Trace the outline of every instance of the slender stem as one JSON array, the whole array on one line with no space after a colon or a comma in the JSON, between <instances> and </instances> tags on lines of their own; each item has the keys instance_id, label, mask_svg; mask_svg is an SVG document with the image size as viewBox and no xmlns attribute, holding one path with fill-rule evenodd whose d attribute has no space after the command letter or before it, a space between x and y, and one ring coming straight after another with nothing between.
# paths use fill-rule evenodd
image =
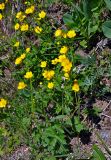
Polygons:
<instances>
[{"instance_id":1,"label":"slender stem","mask_svg":"<svg viewBox=\"0 0 111 160\"><path fill-rule=\"evenodd\" d=\"M79 101L80 101L78 96L76 92L75 91L75 96L76 106L78 110L78 115L80 121L80 105Z\"/></svg>"},{"instance_id":2,"label":"slender stem","mask_svg":"<svg viewBox=\"0 0 111 160\"><path fill-rule=\"evenodd\" d=\"M64 114L64 110L63 112L64 106L64 92L62 90L62 114Z\"/></svg>"},{"instance_id":3,"label":"slender stem","mask_svg":"<svg viewBox=\"0 0 111 160\"><path fill-rule=\"evenodd\" d=\"M76 92L75 91L75 95L76 105L78 105L78 100Z\"/></svg>"},{"instance_id":4,"label":"slender stem","mask_svg":"<svg viewBox=\"0 0 111 160\"><path fill-rule=\"evenodd\" d=\"M35 110L34 105L33 92L32 80L30 78L30 84L31 96L31 111L33 114Z\"/></svg>"}]
</instances>

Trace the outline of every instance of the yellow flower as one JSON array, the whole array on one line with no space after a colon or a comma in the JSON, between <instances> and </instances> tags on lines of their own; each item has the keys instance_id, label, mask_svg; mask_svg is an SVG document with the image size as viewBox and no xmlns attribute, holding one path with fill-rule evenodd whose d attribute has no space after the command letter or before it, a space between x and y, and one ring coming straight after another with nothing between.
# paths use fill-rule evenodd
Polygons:
<instances>
[{"instance_id":1,"label":"yellow flower","mask_svg":"<svg viewBox=\"0 0 111 160\"><path fill-rule=\"evenodd\" d=\"M3 17L1 13L0 14L0 19L1 21Z\"/></svg>"},{"instance_id":2,"label":"yellow flower","mask_svg":"<svg viewBox=\"0 0 111 160\"><path fill-rule=\"evenodd\" d=\"M21 12L19 12L16 14L16 18L20 20L20 21L25 20L23 19L27 16L23 15L23 12L19 11Z\"/></svg>"},{"instance_id":3,"label":"yellow flower","mask_svg":"<svg viewBox=\"0 0 111 160\"><path fill-rule=\"evenodd\" d=\"M65 73L64 76L66 79L69 79L69 74L67 73Z\"/></svg>"},{"instance_id":4,"label":"yellow flower","mask_svg":"<svg viewBox=\"0 0 111 160\"><path fill-rule=\"evenodd\" d=\"M39 17L40 19L45 18L46 14L46 12L42 11L39 13Z\"/></svg>"},{"instance_id":5,"label":"yellow flower","mask_svg":"<svg viewBox=\"0 0 111 160\"><path fill-rule=\"evenodd\" d=\"M67 59L66 56L67 55L60 55L58 58L58 62L62 62Z\"/></svg>"},{"instance_id":6,"label":"yellow flower","mask_svg":"<svg viewBox=\"0 0 111 160\"><path fill-rule=\"evenodd\" d=\"M16 18L19 19L22 15L23 13L21 11L16 14Z\"/></svg>"},{"instance_id":7,"label":"yellow flower","mask_svg":"<svg viewBox=\"0 0 111 160\"><path fill-rule=\"evenodd\" d=\"M14 45L14 47L19 47L20 43L18 40Z\"/></svg>"},{"instance_id":8,"label":"yellow flower","mask_svg":"<svg viewBox=\"0 0 111 160\"><path fill-rule=\"evenodd\" d=\"M49 82L48 84L48 88L51 89L53 89L54 85L54 83L53 82Z\"/></svg>"},{"instance_id":9,"label":"yellow flower","mask_svg":"<svg viewBox=\"0 0 111 160\"><path fill-rule=\"evenodd\" d=\"M62 35L62 30L61 29L57 29L55 32L55 37L58 37Z\"/></svg>"},{"instance_id":10,"label":"yellow flower","mask_svg":"<svg viewBox=\"0 0 111 160\"><path fill-rule=\"evenodd\" d=\"M42 32L42 28L38 26L37 25L34 29L36 33L40 34Z\"/></svg>"},{"instance_id":11,"label":"yellow flower","mask_svg":"<svg viewBox=\"0 0 111 160\"><path fill-rule=\"evenodd\" d=\"M27 85L23 82L19 82L18 87L17 87L19 90L24 89Z\"/></svg>"},{"instance_id":12,"label":"yellow flower","mask_svg":"<svg viewBox=\"0 0 111 160\"><path fill-rule=\"evenodd\" d=\"M42 61L40 66L43 68L45 68L47 64L47 62L46 61Z\"/></svg>"},{"instance_id":13,"label":"yellow flower","mask_svg":"<svg viewBox=\"0 0 111 160\"><path fill-rule=\"evenodd\" d=\"M69 30L67 34L68 38L72 38L76 36L76 34L75 30L70 30L70 32Z\"/></svg>"},{"instance_id":14,"label":"yellow flower","mask_svg":"<svg viewBox=\"0 0 111 160\"><path fill-rule=\"evenodd\" d=\"M27 16L23 15L18 19L21 21L23 21L26 17Z\"/></svg>"},{"instance_id":15,"label":"yellow flower","mask_svg":"<svg viewBox=\"0 0 111 160\"><path fill-rule=\"evenodd\" d=\"M20 26L19 23L16 23L14 27L16 31L17 30L18 30Z\"/></svg>"},{"instance_id":16,"label":"yellow flower","mask_svg":"<svg viewBox=\"0 0 111 160\"><path fill-rule=\"evenodd\" d=\"M2 98L0 100L0 108L6 107L7 102L8 101Z\"/></svg>"},{"instance_id":17,"label":"yellow flower","mask_svg":"<svg viewBox=\"0 0 111 160\"><path fill-rule=\"evenodd\" d=\"M26 75L25 73L24 78L29 79L33 77L33 75L31 71L27 72L26 71Z\"/></svg>"},{"instance_id":18,"label":"yellow flower","mask_svg":"<svg viewBox=\"0 0 111 160\"><path fill-rule=\"evenodd\" d=\"M29 27L28 24L25 24L21 25L21 31L27 31Z\"/></svg>"},{"instance_id":19,"label":"yellow flower","mask_svg":"<svg viewBox=\"0 0 111 160\"><path fill-rule=\"evenodd\" d=\"M66 33L62 33L63 38L67 38L67 34Z\"/></svg>"},{"instance_id":20,"label":"yellow flower","mask_svg":"<svg viewBox=\"0 0 111 160\"><path fill-rule=\"evenodd\" d=\"M67 46L63 46L60 50L61 55L62 54L66 54L68 50L68 47Z\"/></svg>"},{"instance_id":21,"label":"yellow flower","mask_svg":"<svg viewBox=\"0 0 111 160\"><path fill-rule=\"evenodd\" d=\"M24 53L22 54L21 54L20 58L23 60L26 56L26 54Z\"/></svg>"},{"instance_id":22,"label":"yellow flower","mask_svg":"<svg viewBox=\"0 0 111 160\"><path fill-rule=\"evenodd\" d=\"M23 62L22 61L21 57L17 57L19 58L16 58L15 63L15 65L18 65Z\"/></svg>"},{"instance_id":23,"label":"yellow flower","mask_svg":"<svg viewBox=\"0 0 111 160\"><path fill-rule=\"evenodd\" d=\"M79 92L80 88L79 89L79 85L76 79L75 78L74 83L72 87L72 90L76 92Z\"/></svg>"},{"instance_id":24,"label":"yellow flower","mask_svg":"<svg viewBox=\"0 0 111 160\"><path fill-rule=\"evenodd\" d=\"M0 10L4 10L5 6L5 3L0 3Z\"/></svg>"},{"instance_id":25,"label":"yellow flower","mask_svg":"<svg viewBox=\"0 0 111 160\"><path fill-rule=\"evenodd\" d=\"M70 71L72 67L72 62L69 61L69 59L65 59L62 63L61 61L61 65L63 66L63 71L66 72L70 72Z\"/></svg>"},{"instance_id":26,"label":"yellow flower","mask_svg":"<svg viewBox=\"0 0 111 160\"><path fill-rule=\"evenodd\" d=\"M54 65L56 65L58 63L58 59L56 58L50 62Z\"/></svg>"},{"instance_id":27,"label":"yellow flower","mask_svg":"<svg viewBox=\"0 0 111 160\"><path fill-rule=\"evenodd\" d=\"M28 48L30 47L26 48L26 53L29 53L30 52L30 48Z\"/></svg>"},{"instance_id":28,"label":"yellow flower","mask_svg":"<svg viewBox=\"0 0 111 160\"><path fill-rule=\"evenodd\" d=\"M42 74L44 78L46 78L48 80L52 79L55 73L53 70L47 71L46 69Z\"/></svg>"},{"instance_id":29,"label":"yellow flower","mask_svg":"<svg viewBox=\"0 0 111 160\"><path fill-rule=\"evenodd\" d=\"M28 8L25 10L25 12L26 14L30 14L34 12L35 8L36 7L32 6Z\"/></svg>"}]
</instances>

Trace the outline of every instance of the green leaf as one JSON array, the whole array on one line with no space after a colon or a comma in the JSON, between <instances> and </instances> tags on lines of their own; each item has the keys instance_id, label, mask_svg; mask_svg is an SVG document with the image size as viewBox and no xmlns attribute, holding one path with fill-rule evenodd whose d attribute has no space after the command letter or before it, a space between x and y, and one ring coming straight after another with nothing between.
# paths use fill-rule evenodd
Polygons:
<instances>
[{"instance_id":1,"label":"green leaf","mask_svg":"<svg viewBox=\"0 0 111 160\"><path fill-rule=\"evenodd\" d=\"M106 159L103 152L99 149L97 145L94 145L93 148L93 154L94 160L106 160Z\"/></svg>"},{"instance_id":2,"label":"green leaf","mask_svg":"<svg viewBox=\"0 0 111 160\"><path fill-rule=\"evenodd\" d=\"M76 130L79 134L84 128L83 124L79 123L79 124L75 126L76 128Z\"/></svg>"},{"instance_id":3,"label":"green leaf","mask_svg":"<svg viewBox=\"0 0 111 160\"><path fill-rule=\"evenodd\" d=\"M84 126L80 121L79 117L75 116L77 117L74 117L74 121L76 130L79 134L80 133L82 129L83 131L84 127Z\"/></svg>"},{"instance_id":4,"label":"green leaf","mask_svg":"<svg viewBox=\"0 0 111 160\"><path fill-rule=\"evenodd\" d=\"M64 13L63 19L64 23L68 26L70 27L73 26L74 22L73 20L73 16L67 13L65 15Z\"/></svg>"},{"instance_id":5,"label":"green leaf","mask_svg":"<svg viewBox=\"0 0 111 160\"><path fill-rule=\"evenodd\" d=\"M108 9L111 10L111 0L104 0Z\"/></svg>"},{"instance_id":6,"label":"green leaf","mask_svg":"<svg viewBox=\"0 0 111 160\"><path fill-rule=\"evenodd\" d=\"M45 160L56 160L56 158L52 156L49 157L44 159Z\"/></svg>"},{"instance_id":7,"label":"green leaf","mask_svg":"<svg viewBox=\"0 0 111 160\"><path fill-rule=\"evenodd\" d=\"M91 15L91 11L89 5L90 3L86 0L84 0L83 3L83 8L84 16L88 19L89 19Z\"/></svg>"},{"instance_id":8,"label":"green leaf","mask_svg":"<svg viewBox=\"0 0 111 160\"><path fill-rule=\"evenodd\" d=\"M109 21L104 22L102 26L102 28L103 32L106 37L111 38L111 20L107 20Z\"/></svg>"}]
</instances>

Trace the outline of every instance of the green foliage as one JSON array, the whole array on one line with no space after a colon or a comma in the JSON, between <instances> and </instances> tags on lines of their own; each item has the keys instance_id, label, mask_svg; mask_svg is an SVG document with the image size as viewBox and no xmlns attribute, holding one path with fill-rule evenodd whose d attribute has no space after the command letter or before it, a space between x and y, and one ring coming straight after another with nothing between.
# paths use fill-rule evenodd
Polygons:
<instances>
[{"instance_id":1,"label":"green foliage","mask_svg":"<svg viewBox=\"0 0 111 160\"><path fill-rule=\"evenodd\" d=\"M102 25L102 28L103 32L106 37L111 38L111 20L109 20L105 21Z\"/></svg>"},{"instance_id":2,"label":"green foliage","mask_svg":"<svg viewBox=\"0 0 111 160\"><path fill-rule=\"evenodd\" d=\"M83 130L84 130L85 127L84 126L81 122L79 118L80 117L76 117L75 115L74 120L74 125L77 133L79 133Z\"/></svg>"},{"instance_id":3,"label":"green foliage","mask_svg":"<svg viewBox=\"0 0 111 160\"><path fill-rule=\"evenodd\" d=\"M88 96L89 99L92 93L98 97L110 91L104 84L100 84L102 78L107 72L107 76L111 77L111 58L109 54L100 55L100 61L94 52L87 56L80 56L74 53L79 43L82 48L88 47L88 42L93 35L99 30L101 25L100 16L103 8L101 8L103 1L95 1L84 0L79 3L73 3L73 1L63 1L67 4L72 4L71 12L64 14L63 19L66 27L62 29L62 33L59 37L55 35L55 31L60 28L63 28L61 26L55 27L58 25L53 18L50 18L50 15L46 13L45 18L38 19L42 9L46 10L45 6L49 6L56 1L50 0L43 7L40 1L32 1L22 4L21 0L19 5L15 0L10 5L6 4L6 10L0 11L4 16L8 9L12 16L6 14L3 20L3 24L8 24L8 17L10 20L10 25L6 28L5 39L0 38L0 43L3 42L0 51L2 57L5 53L10 55L8 59L2 58L2 64L0 64L0 75L4 81L6 80L12 79L11 85L14 89L13 94L9 94L9 98L2 93L7 100L7 106L0 108L0 120L2 123L0 130L0 155L9 153L21 145L27 145L31 150L34 159L54 160L61 157L65 157L70 153L69 142L73 136L80 135L80 132L91 129L86 127L83 119L90 115L99 115L100 111L99 109L95 107L89 110L87 108L83 113L84 107L80 107L85 101L83 97ZM25 16L26 16L24 20L16 19L17 11L22 11ZM35 11L28 15L25 12L26 8L31 6L35 5ZM110 24L103 23L103 31L106 32L106 30L110 32ZM8 79L4 72L5 67L11 70L11 75ZM21 27L24 23L28 24L29 26L28 30L22 32ZM15 64L18 57L19 59L24 52L26 57L22 59L19 64ZM50 78L50 74L48 73L44 75L45 70L50 70L54 71L54 76ZM68 50L67 53L61 54L60 51L63 46L66 46ZM25 78L24 75L30 71L32 72L32 78ZM42 28L42 30L39 34L35 32L35 27L38 26ZM98 156L100 153L99 149L94 147L95 152L96 152L94 156ZM25 86L21 89L18 87L20 82L24 82ZM20 26L19 30L13 29L18 22ZM41 68L41 62L46 61L46 66ZM52 60L58 59L57 64L53 64L52 61ZM21 42L19 46L14 46L17 41ZM51 82L54 86L51 88L47 85ZM68 38L68 32L73 31L70 36ZM26 48L30 48L30 52L26 52ZM61 55L65 57L65 59L60 60ZM66 37L62 36L66 33ZM8 34L9 40L6 34ZM1 98L0 100L0 106L1 104ZM105 33L107 35L111 34Z\"/></svg>"},{"instance_id":4,"label":"green foliage","mask_svg":"<svg viewBox=\"0 0 111 160\"><path fill-rule=\"evenodd\" d=\"M111 1L109 0L104 0L108 9L111 10Z\"/></svg>"},{"instance_id":5,"label":"green foliage","mask_svg":"<svg viewBox=\"0 0 111 160\"><path fill-rule=\"evenodd\" d=\"M94 145L93 148L93 158L91 159L98 160L106 160L104 153L99 149L97 145Z\"/></svg>"},{"instance_id":6,"label":"green foliage","mask_svg":"<svg viewBox=\"0 0 111 160\"><path fill-rule=\"evenodd\" d=\"M103 5L103 1L102 0L98 1L97 1L84 0L82 1L78 4L77 3L73 3L73 4L72 8L71 13L68 13L64 14L64 15L63 19L65 24L70 28L74 28L77 32L79 32L82 37L87 39L88 40L98 31L100 31L101 20L100 19L100 15L102 11L102 10L101 6Z\"/></svg>"}]
</instances>

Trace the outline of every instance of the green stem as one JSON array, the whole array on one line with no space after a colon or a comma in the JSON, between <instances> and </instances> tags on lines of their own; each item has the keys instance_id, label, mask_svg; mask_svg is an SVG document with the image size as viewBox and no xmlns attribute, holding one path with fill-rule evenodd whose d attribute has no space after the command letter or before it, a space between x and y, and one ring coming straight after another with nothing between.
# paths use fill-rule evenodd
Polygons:
<instances>
[{"instance_id":1,"label":"green stem","mask_svg":"<svg viewBox=\"0 0 111 160\"><path fill-rule=\"evenodd\" d=\"M78 115L80 121L80 105L77 93L75 91L75 94L76 106L78 110Z\"/></svg>"},{"instance_id":2,"label":"green stem","mask_svg":"<svg viewBox=\"0 0 111 160\"><path fill-rule=\"evenodd\" d=\"M34 104L33 91L32 80L30 78L30 84L31 96L31 112L34 113L35 109Z\"/></svg>"}]
</instances>

